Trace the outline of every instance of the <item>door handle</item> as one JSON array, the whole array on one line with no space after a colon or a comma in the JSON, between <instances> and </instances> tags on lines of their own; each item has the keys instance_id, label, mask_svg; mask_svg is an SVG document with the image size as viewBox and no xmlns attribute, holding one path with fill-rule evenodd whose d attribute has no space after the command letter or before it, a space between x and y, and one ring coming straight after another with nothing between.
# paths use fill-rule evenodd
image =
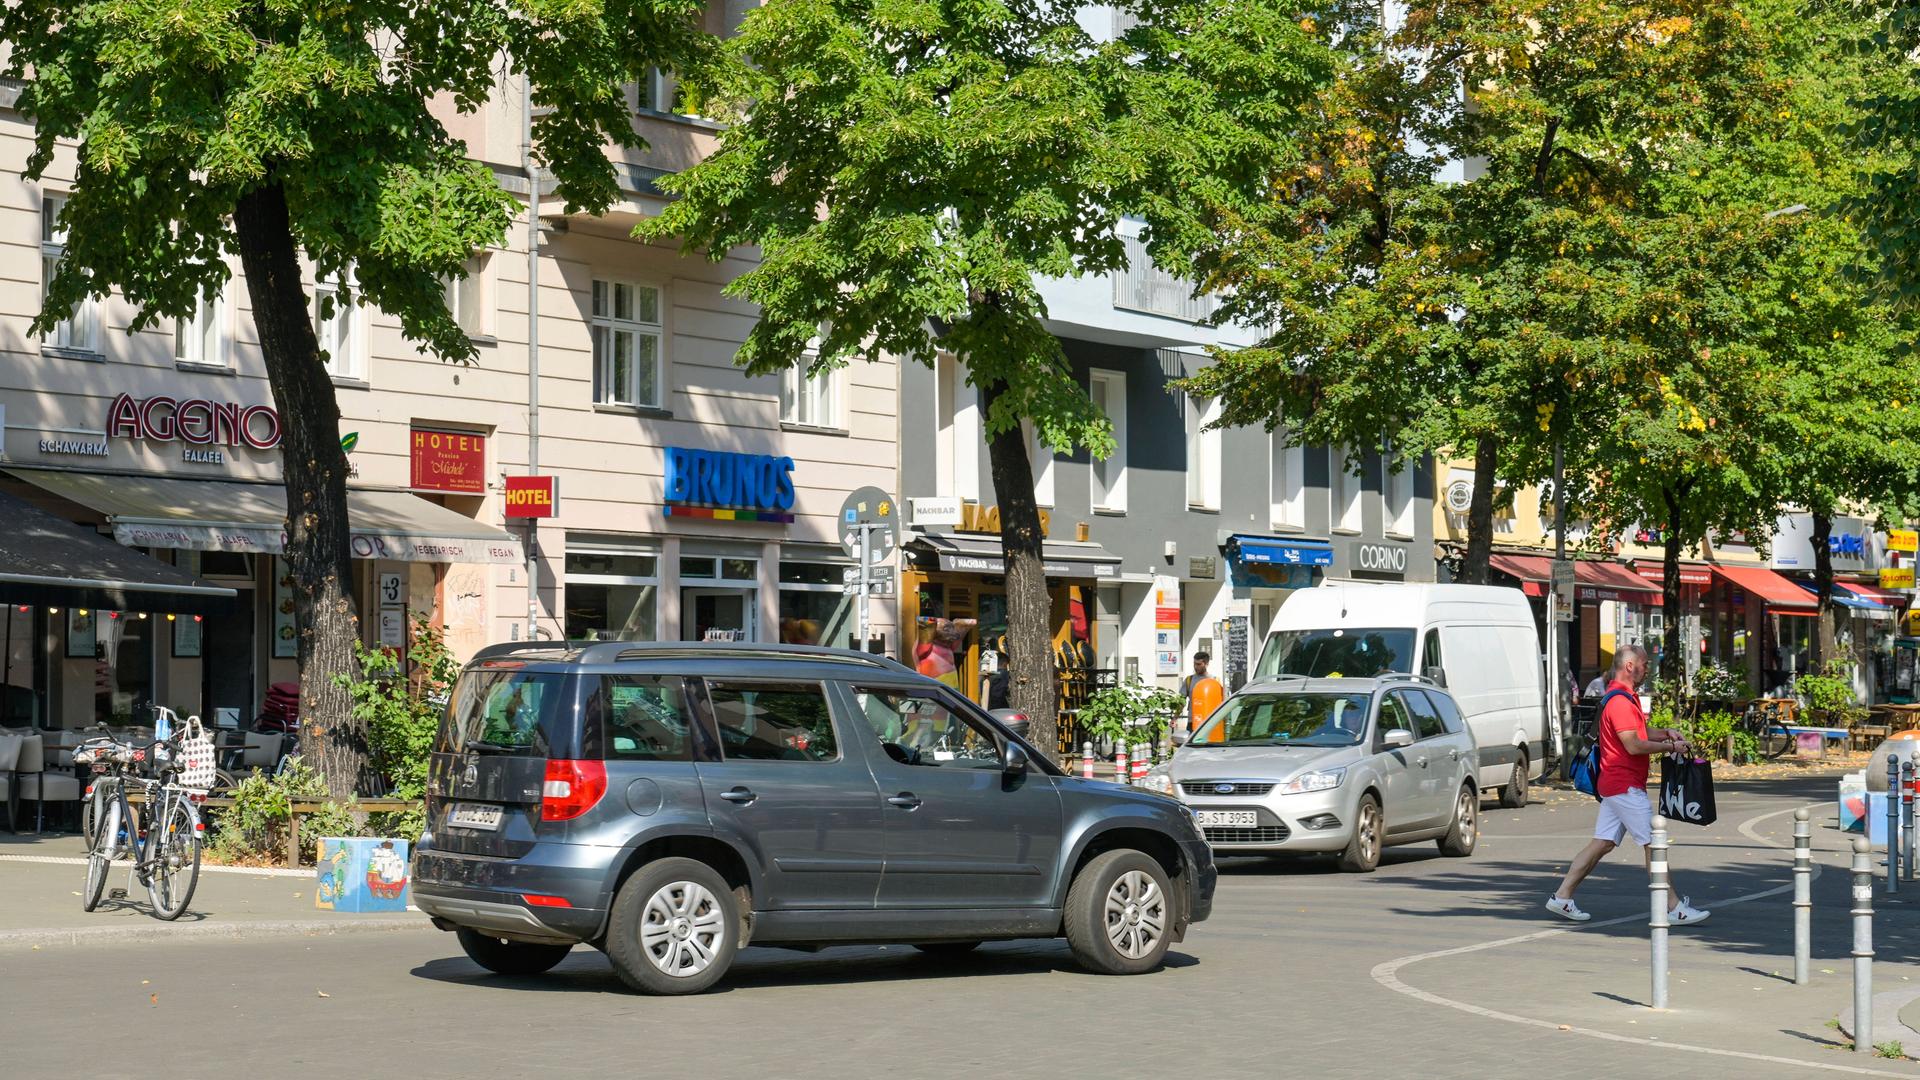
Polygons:
<instances>
[{"instance_id":1,"label":"door handle","mask_svg":"<svg viewBox=\"0 0 1920 1080\"><path fill-rule=\"evenodd\" d=\"M737 786L720 794L721 799L744 806L750 804L757 799L757 795L749 789L742 786Z\"/></svg>"},{"instance_id":2,"label":"door handle","mask_svg":"<svg viewBox=\"0 0 1920 1080\"><path fill-rule=\"evenodd\" d=\"M1418 765L1423 768L1428 768L1428 758L1423 756L1416 759Z\"/></svg>"},{"instance_id":3,"label":"door handle","mask_svg":"<svg viewBox=\"0 0 1920 1080\"><path fill-rule=\"evenodd\" d=\"M887 797L886 801L893 806L909 810L916 809L923 801L910 792L902 792L895 795Z\"/></svg>"}]
</instances>

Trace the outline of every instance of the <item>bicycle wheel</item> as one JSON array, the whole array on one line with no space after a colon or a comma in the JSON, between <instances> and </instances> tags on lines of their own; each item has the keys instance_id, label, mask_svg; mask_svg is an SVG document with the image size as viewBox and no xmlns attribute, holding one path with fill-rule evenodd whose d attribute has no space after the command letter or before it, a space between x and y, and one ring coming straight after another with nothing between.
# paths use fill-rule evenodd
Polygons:
<instances>
[{"instance_id":1,"label":"bicycle wheel","mask_svg":"<svg viewBox=\"0 0 1920 1080\"><path fill-rule=\"evenodd\" d=\"M153 860L147 880L149 894L156 918L173 921L186 911L197 883L201 855L199 838L190 804L181 797L176 796L167 800L160 819L152 825L149 840Z\"/></svg>"},{"instance_id":2,"label":"bicycle wheel","mask_svg":"<svg viewBox=\"0 0 1920 1080\"><path fill-rule=\"evenodd\" d=\"M110 799L110 786L104 778L93 781L81 806L81 832L85 851L90 854L98 845L100 836L100 826L105 814L105 809Z\"/></svg>"},{"instance_id":3,"label":"bicycle wheel","mask_svg":"<svg viewBox=\"0 0 1920 1080\"><path fill-rule=\"evenodd\" d=\"M117 801L108 803L96 820L99 828L89 846L85 891L82 895L84 911L90 912L95 910L103 894L111 860L111 842L104 846L97 841L102 834L110 838L118 827L119 805Z\"/></svg>"}]
</instances>

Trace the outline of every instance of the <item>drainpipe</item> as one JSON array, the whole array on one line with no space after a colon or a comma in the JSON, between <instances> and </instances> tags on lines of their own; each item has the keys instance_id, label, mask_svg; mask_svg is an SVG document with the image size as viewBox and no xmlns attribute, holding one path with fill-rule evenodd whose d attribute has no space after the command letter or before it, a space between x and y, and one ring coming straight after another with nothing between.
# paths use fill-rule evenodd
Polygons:
<instances>
[{"instance_id":1,"label":"drainpipe","mask_svg":"<svg viewBox=\"0 0 1920 1080\"><path fill-rule=\"evenodd\" d=\"M540 244L539 220L540 200L540 177L533 146L533 106L531 77L529 73L525 78L523 100L523 163L529 186L527 234L528 262L527 331L528 388L528 473L537 476L540 472L540 395L538 327L539 309L538 299ZM538 518L527 518L527 638L532 641L539 636L538 539Z\"/></svg>"}]
</instances>

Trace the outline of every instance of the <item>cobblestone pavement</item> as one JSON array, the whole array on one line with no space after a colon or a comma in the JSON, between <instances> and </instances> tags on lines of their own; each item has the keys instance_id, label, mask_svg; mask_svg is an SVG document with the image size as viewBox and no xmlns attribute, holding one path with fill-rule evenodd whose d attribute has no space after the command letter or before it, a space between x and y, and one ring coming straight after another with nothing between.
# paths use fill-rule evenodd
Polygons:
<instances>
[{"instance_id":1,"label":"cobblestone pavement","mask_svg":"<svg viewBox=\"0 0 1920 1080\"><path fill-rule=\"evenodd\" d=\"M670 1075L697 1077L1193 1076L1202 1077L1570 1077L1632 1071L1694 1076L1920 1075L1920 1064L1853 1055L1829 1024L1850 1001L1844 837L1832 830L1831 780L1799 779L1723 785L1717 826L1675 829L1674 873L1683 890L1715 914L1707 924L1674 932L1671 1011L1647 1009L1646 879L1636 851L1617 852L1580 894L1593 924L1550 922L1539 906L1594 822L1592 801L1556 791L1522 811L1486 809L1482 847L1471 860L1440 859L1430 843L1393 851L1376 874L1350 877L1321 862L1230 862L1212 919L1194 930L1159 974L1109 979L1079 973L1061 943L995 945L963 958L934 959L900 947L835 949L813 955L750 948L717 992L691 999L648 999L624 993L601 954L584 948L545 978L488 977L464 958L451 936L431 931L11 950L1 953L14 1010L35 1037L8 1040L7 1076L69 1076L83 1061L90 1076L367 1076ZM1792 808L1813 804L1822 872L1816 883L1815 984L1792 987L1787 885ZM1920 989L1920 904L1880 903L1878 990ZM28 869L0 862L0 880Z\"/></svg>"}]
</instances>

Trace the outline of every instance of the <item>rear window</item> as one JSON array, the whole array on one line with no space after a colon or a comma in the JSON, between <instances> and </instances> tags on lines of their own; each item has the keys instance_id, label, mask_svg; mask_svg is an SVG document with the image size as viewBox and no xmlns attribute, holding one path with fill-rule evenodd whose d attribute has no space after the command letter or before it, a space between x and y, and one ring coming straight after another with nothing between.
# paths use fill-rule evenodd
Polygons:
<instances>
[{"instance_id":1,"label":"rear window","mask_svg":"<svg viewBox=\"0 0 1920 1080\"><path fill-rule=\"evenodd\" d=\"M557 745L564 754L573 742L567 727L574 713L568 700L572 682L566 674L553 672L529 672L521 669L481 667L464 672L450 697L446 719L442 726L440 750L454 752L474 751L549 757Z\"/></svg>"}]
</instances>

